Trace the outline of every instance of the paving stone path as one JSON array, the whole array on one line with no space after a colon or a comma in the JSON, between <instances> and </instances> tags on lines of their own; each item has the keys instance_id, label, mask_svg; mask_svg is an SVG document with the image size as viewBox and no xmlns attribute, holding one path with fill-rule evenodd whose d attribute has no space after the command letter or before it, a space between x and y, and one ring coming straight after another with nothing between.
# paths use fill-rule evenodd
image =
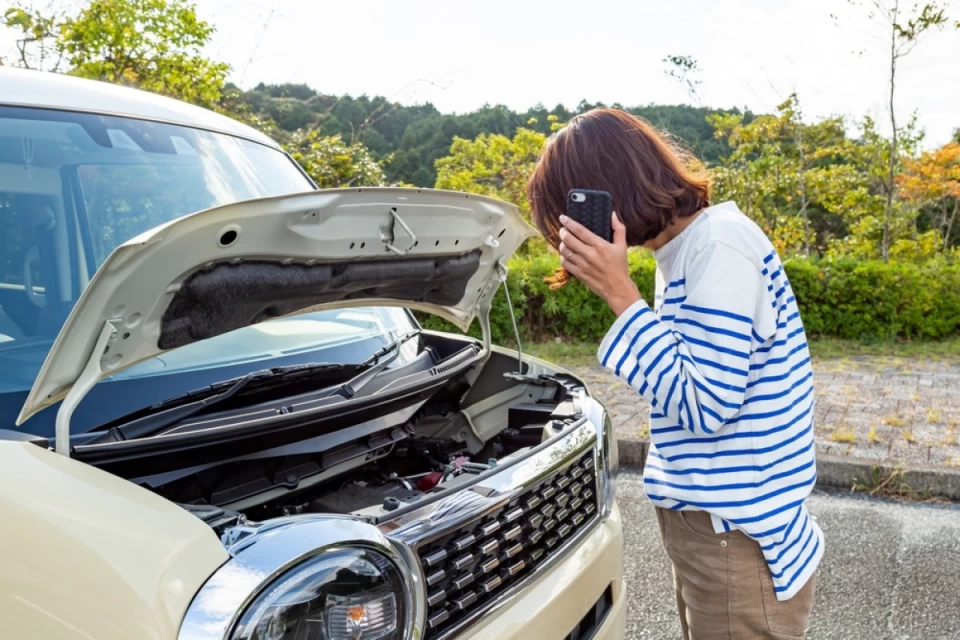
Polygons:
<instances>
[{"instance_id":1,"label":"paving stone path","mask_svg":"<svg viewBox=\"0 0 960 640\"><path fill-rule=\"evenodd\" d=\"M862 357L842 360L821 360L815 364L817 452L888 464L904 463L907 467L946 467L960 469L960 363L950 363L884 358ZM573 371L587 381L591 389L610 410L620 439L647 440L649 405L630 388L599 367L574 367Z\"/></svg>"}]
</instances>

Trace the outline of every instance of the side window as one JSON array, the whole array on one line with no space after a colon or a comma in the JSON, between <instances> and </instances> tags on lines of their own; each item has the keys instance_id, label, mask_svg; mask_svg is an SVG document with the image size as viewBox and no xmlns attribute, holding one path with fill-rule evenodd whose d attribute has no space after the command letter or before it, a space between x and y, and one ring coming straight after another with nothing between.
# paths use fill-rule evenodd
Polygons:
<instances>
[{"instance_id":1,"label":"side window","mask_svg":"<svg viewBox=\"0 0 960 640\"><path fill-rule=\"evenodd\" d=\"M158 163L152 164L81 165L77 168L96 264L99 268L115 247L145 231L183 215L209 208L216 203L202 177L202 173L179 164Z\"/></svg>"},{"instance_id":2,"label":"side window","mask_svg":"<svg viewBox=\"0 0 960 640\"><path fill-rule=\"evenodd\" d=\"M21 337L32 333L40 310L45 303L45 276L41 266L41 254L35 238L30 233L36 196L0 192L0 342Z\"/></svg>"}]
</instances>

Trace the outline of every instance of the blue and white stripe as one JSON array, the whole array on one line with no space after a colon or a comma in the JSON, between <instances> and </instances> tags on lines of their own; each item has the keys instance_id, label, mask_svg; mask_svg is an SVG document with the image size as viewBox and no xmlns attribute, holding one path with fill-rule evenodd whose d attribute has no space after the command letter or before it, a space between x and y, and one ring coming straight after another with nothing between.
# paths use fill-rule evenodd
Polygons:
<instances>
[{"instance_id":1,"label":"blue and white stripe","mask_svg":"<svg viewBox=\"0 0 960 640\"><path fill-rule=\"evenodd\" d=\"M761 544L772 575L778 599L787 600L810 578L823 554L823 535L803 504L816 480L813 421L814 397L810 356L797 304L779 258L759 229L745 233L739 220L731 242L675 256L665 266L658 253L660 295L653 310L642 300L621 316L606 337L599 351L600 361L651 403L651 446L644 474L645 490L657 506L673 509L697 509L711 512L717 533L737 528ZM697 236L723 235L727 212L720 211L683 241L696 247Z\"/></svg>"}]
</instances>

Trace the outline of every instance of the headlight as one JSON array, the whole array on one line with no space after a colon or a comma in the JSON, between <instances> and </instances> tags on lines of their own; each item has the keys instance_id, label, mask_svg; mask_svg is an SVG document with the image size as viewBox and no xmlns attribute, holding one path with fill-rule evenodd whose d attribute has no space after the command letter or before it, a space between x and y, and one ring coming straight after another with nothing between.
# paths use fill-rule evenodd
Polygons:
<instances>
[{"instance_id":1,"label":"headlight","mask_svg":"<svg viewBox=\"0 0 960 640\"><path fill-rule=\"evenodd\" d=\"M326 552L296 566L264 588L261 593L249 606L238 622L230 640L400 640L405 628L404 593L403 582L398 570L387 558L377 552L363 549L341 549Z\"/></svg>"},{"instance_id":2,"label":"headlight","mask_svg":"<svg viewBox=\"0 0 960 640\"><path fill-rule=\"evenodd\" d=\"M231 557L205 582L192 601L181 624L178 640L394 640L421 637L427 608L423 572L412 549L392 543L374 525L338 515L299 515L235 529L225 534L224 543Z\"/></svg>"}]
</instances>

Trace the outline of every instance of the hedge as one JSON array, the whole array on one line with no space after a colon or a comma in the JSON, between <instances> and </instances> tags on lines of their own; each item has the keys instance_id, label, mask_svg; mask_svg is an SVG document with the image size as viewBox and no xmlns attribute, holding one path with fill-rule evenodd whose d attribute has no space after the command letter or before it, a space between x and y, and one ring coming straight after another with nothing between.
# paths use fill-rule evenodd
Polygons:
<instances>
[{"instance_id":1,"label":"hedge","mask_svg":"<svg viewBox=\"0 0 960 640\"><path fill-rule=\"evenodd\" d=\"M921 265L867 261L824 261L801 258L785 260L784 267L798 302L805 327L809 336L870 340L905 339L942 339L960 334L960 265L938 262ZM615 318L606 305L576 280L554 292L542 281L558 267L558 258L550 253L514 258L511 262L508 284L523 339L535 341L560 337L572 340L599 342ZM646 299L653 300L655 262L649 254L634 252L629 259L631 275ZM510 341L513 335L505 300L501 290L495 299L491 319L494 342ZM437 318L420 316L424 327L451 331L451 325ZM470 331L471 335L480 336L476 321Z\"/></svg>"}]
</instances>

